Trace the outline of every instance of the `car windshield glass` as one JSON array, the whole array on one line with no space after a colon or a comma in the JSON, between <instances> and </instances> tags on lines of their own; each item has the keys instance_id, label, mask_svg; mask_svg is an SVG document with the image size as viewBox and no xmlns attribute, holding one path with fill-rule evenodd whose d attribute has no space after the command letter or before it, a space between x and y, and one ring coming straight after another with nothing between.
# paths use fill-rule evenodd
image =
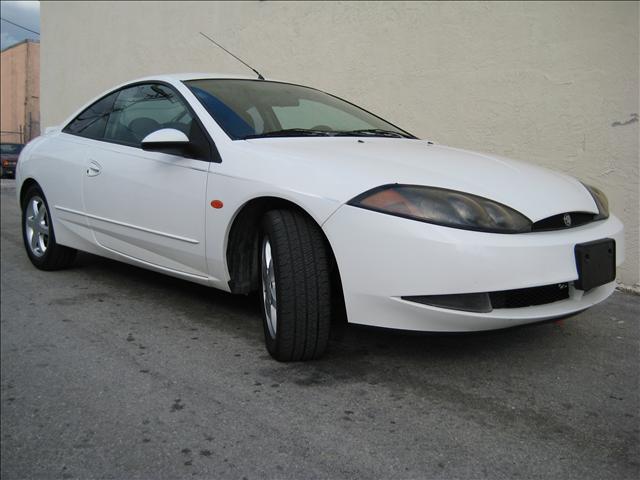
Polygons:
<instances>
[{"instance_id":1,"label":"car windshield glass","mask_svg":"<svg viewBox=\"0 0 640 480\"><path fill-rule=\"evenodd\" d=\"M219 79L204 79L184 82L225 132L234 140L265 137L326 136L378 136L415 138L411 134L356 106L326 93L307 87L283 83L255 80Z\"/></svg>"},{"instance_id":2,"label":"car windshield glass","mask_svg":"<svg viewBox=\"0 0 640 480\"><path fill-rule=\"evenodd\" d=\"M22 144L2 143L4 144L0 144L0 152L3 154L19 154L23 147L23 145Z\"/></svg>"}]
</instances>

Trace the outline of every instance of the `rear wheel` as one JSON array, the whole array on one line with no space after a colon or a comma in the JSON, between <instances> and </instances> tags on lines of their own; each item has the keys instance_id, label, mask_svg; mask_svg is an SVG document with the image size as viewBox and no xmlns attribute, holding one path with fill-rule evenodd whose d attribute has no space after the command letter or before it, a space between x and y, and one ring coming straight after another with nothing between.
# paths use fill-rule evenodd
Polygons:
<instances>
[{"instance_id":1,"label":"rear wheel","mask_svg":"<svg viewBox=\"0 0 640 480\"><path fill-rule=\"evenodd\" d=\"M36 267L43 270L54 270L68 267L76 257L76 250L57 244L48 205L44 195L39 187L34 185L26 193L22 207L22 227L24 244L29 258Z\"/></svg>"},{"instance_id":2,"label":"rear wheel","mask_svg":"<svg viewBox=\"0 0 640 480\"><path fill-rule=\"evenodd\" d=\"M263 324L267 349L274 358L280 361L310 360L320 357L327 348L331 319L330 276L328 258L323 234L317 224L301 213L290 210L274 210L266 213L262 221L262 235L260 245L261 296Z\"/></svg>"}]
</instances>

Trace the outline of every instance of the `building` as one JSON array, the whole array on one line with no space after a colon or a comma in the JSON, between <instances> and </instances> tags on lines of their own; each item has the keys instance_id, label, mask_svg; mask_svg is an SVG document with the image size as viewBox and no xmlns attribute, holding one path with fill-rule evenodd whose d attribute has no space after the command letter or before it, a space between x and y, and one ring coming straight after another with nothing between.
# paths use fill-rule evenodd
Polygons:
<instances>
[{"instance_id":1,"label":"building","mask_svg":"<svg viewBox=\"0 0 640 480\"><path fill-rule=\"evenodd\" d=\"M198 34L204 31L268 77L309 85L350 100L419 136L445 144L525 160L568 173L607 192L612 210L626 225L626 259L618 278L627 285L639 284L639 108L639 2L272 2L41 2L43 126L58 124L105 89L138 77L165 72L204 71L251 74L249 70Z\"/></svg>"},{"instance_id":2,"label":"building","mask_svg":"<svg viewBox=\"0 0 640 480\"><path fill-rule=\"evenodd\" d=\"M0 99L1 113L0 126L1 134L0 141L11 143L25 143L40 134L40 43L32 40L26 40L2 50L0 71L1 79L1 95Z\"/></svg>"}]
</instances>

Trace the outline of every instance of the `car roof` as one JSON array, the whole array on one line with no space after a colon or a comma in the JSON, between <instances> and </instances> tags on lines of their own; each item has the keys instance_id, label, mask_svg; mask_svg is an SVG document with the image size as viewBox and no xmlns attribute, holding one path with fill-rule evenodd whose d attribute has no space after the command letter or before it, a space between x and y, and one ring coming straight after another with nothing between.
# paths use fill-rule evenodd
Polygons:
<instances>
[{"instance_id":1,"label":"car roof","mask_svg":"<svg viewBox=\"0 0 640 480\"><path fill-rule=\"evenodd\" d=\"M153 80L173 82L200 79L258 79L255 75L225 74L206 72L193 72L189 73L182 73L162 74L144 77L126 82L129 83L134 83L142 81L148 81Z\"/></svg>"}]
</instances>

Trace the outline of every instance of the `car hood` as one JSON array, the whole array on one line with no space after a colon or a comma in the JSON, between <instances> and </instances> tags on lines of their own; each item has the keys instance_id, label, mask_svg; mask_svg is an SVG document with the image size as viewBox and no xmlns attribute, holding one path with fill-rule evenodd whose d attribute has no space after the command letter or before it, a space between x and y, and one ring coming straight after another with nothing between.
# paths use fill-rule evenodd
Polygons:
<instances>
[{"instance_id":1,"label":"car hood","mask_svg":"<svg viewBox=\"0 0 640 480\"><path fill-rule=\"evenodd\" d=\"M285 168L295 175L286 175L287 179L304 178L301 185L291 185L298 190L303 189L311 193L344 202L374 187L393 183L433 186L475 194L512 207L534 222L556 214L576 211L598 213L597 207L591 195L579 181L567 175L520 161L434 144L423 140L384 138L326 137L308 138L289 138L257 139L241 142L257 156L265 155L282 163L274 172Z\"/></svg>"}]
</instances>

